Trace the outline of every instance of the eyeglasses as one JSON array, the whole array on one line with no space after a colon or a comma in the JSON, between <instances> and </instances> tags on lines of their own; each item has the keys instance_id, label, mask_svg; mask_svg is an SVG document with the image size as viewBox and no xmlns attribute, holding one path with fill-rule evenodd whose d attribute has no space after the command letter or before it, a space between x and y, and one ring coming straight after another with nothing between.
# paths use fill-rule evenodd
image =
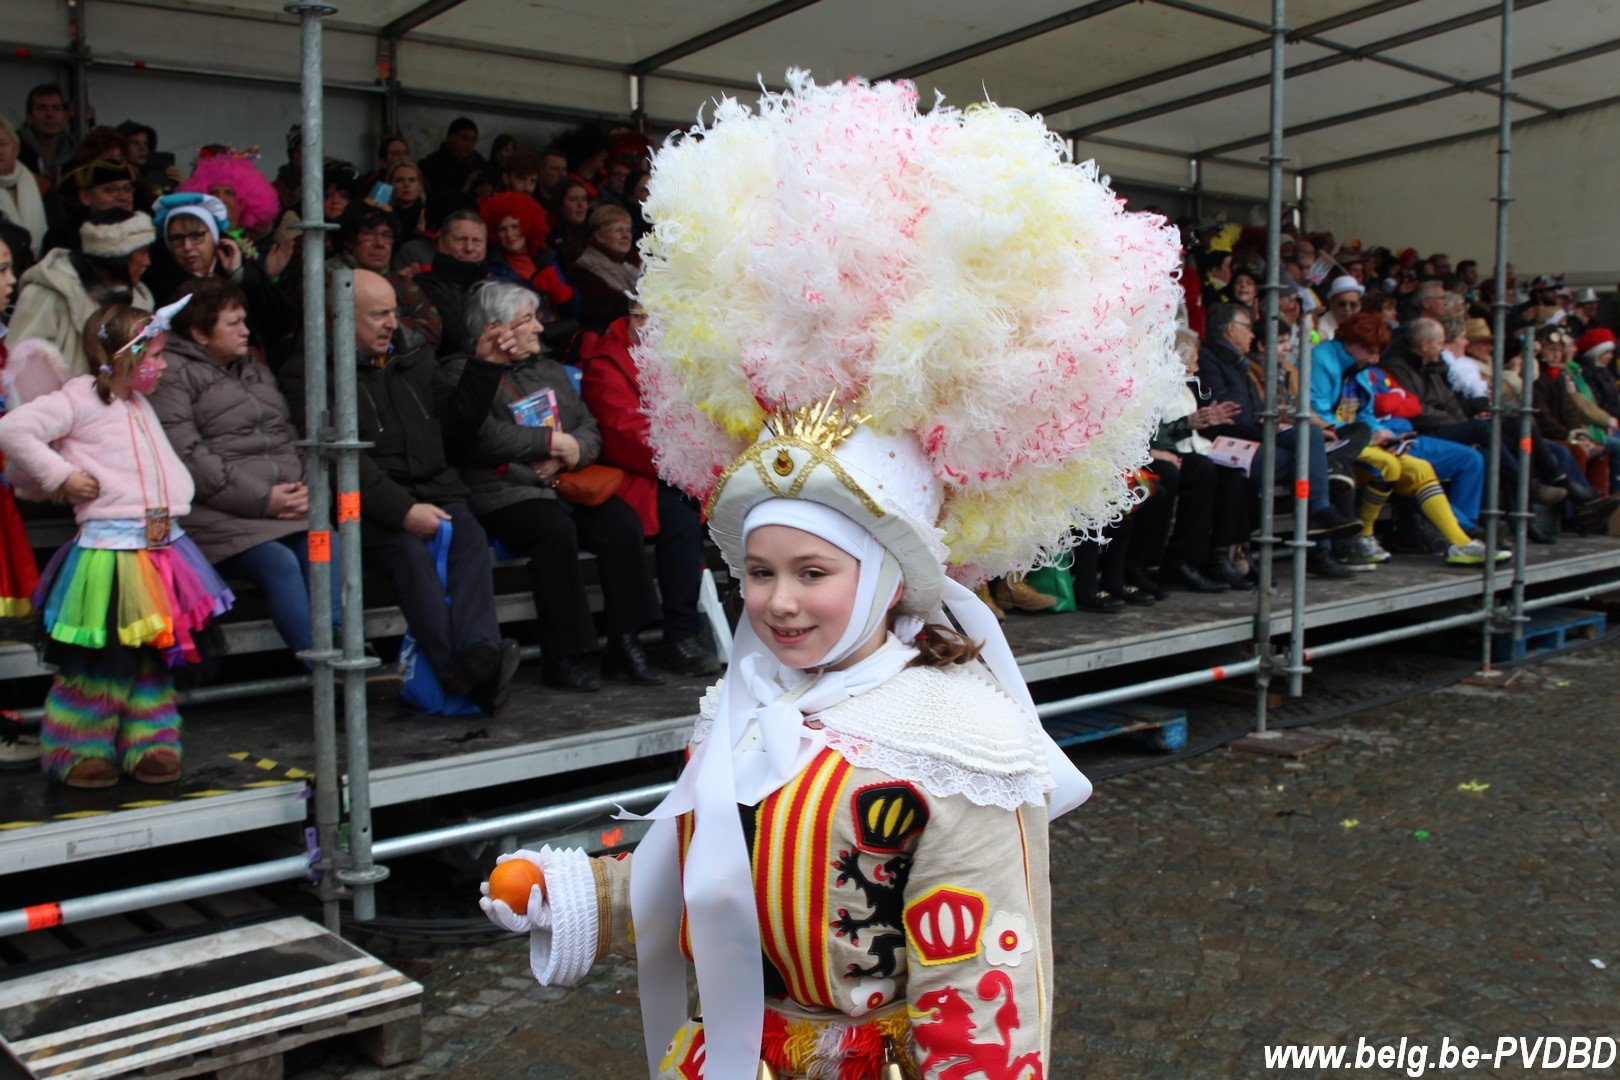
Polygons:
<instances>
[{"instance_id":1,"label":"eyeglasses","mask_svg":"<svg viewBox=\"0 0 1620 1080\"><path fill-rule=\"evenodd\" d=\"M167 238L168 245L173 248L201 247L210 236L205 230L196 232L170 233Z\"/></svg>"},{"instance_id":2,"label":"eyeglasses","mask_svg":"<svg viewBox=\"0 0 1620 1080\"><path fill-rule=\"evenodd\" d=\"M391 229L385 228L370 228L360 230L358 234L359 238L371 240L391 240L395 237Z\"/></svg>"}]
</instances>

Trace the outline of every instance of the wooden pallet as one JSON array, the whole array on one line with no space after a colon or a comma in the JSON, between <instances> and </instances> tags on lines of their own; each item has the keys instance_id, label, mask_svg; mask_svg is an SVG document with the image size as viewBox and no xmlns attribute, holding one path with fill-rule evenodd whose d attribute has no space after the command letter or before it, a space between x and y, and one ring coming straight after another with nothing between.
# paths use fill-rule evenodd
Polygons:
<instances>
[{"instance_id":1,"label":"wooden pallet","mask_svg":"<svg viewBox=\"0 0 1620 1080\"><path fill-rule=\"evenodd\" d=\"M215 1074L222 1078L280 1078L282 1053L308 1043L346 1035L380 1067L398 1064L420 1056L421 986L313 922L296 915L197 936L159 946L89 959L0 982L0 1044L32 1077L71 1080L137 1075L147 1080Z\"/></svg>"},{"instance_id":2,"label":"wooden pallet","mask_svg":"<svg viewBox=\"0 0 1620 1080\"><path fill-rule=\"evenodd\" d=\"M1567 647L1578 641L1596 638L1605 632L1607 619L1604 613L1575 609L1550 608L1531 613L1529 623L1525 624L1521 638L1516 641L1511 633L1494 635L1492 645L1493 661L1500 662L1522 659L1531 654L1556 651Z\"/></svg>"},{"instance_id":3,"label":"wooden pallet","mask_svg":"<svg viewBox=\"0 0 1620 1080\"><path fill-rule=\"evenodd\" d=\"M1128 703L1086 710L1044 720L1044 726L1059 746L1070 746L1123 735L1136 735L1144 738L1158 749L1167 752L1176 752L1184 748L1187 742L1187 715L1185 711L1146 703Z\"/></svg>"}]
</instances>

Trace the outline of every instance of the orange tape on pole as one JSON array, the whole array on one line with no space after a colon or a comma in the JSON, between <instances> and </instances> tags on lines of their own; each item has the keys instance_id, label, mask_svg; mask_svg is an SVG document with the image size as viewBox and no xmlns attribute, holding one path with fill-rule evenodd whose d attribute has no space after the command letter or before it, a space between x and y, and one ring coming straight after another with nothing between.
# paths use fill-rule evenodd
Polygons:
<instances>
[{"instance_id":1,"label":"orange tape on pole","mask_svg":"<svg viewBox=\"0 0 1620 1080\"><path fill-rule=\"evenodd\" d=\"M1533 446L1533 438L1526 437L1521 439L1519 445L1520 451L1527 454L1532 452Z\"/></svg>"},{"instance_id":2,"label":"orange tape on pole","mask_svg":"<svg viewBox=\"0 0 1620 1080\"><path fill-rule=\"evenodd\" d=\"M308 558L310 563L331 563L331 531L309 531L308 536Z\"/></svg>"},{"instance_id":3,"label":"orange tape on pole","mask_svg":"<svg viewBox=\"0 0 1620 1080\"><path fill-rule=\"evenodd\" d=\"M340 492L337 497L338 517L339 524L360 520L360 494L357 490L352 492Z\"/></svg>"},{"instance_id":4,"label":"orange tape on pole","mask_svg":"<svg viewBox=\"0 0 1620 1080\"><path fill-rule=\"evenodd\" d=\"M62 911L59 903L52 902L44 904L29 906L24 911L28 931L45 929L61 925L63 921Z\"/></svg>"},{"instance_id":5,"label":"orange tape on pole","mask_svg":"<svg viewBox=\"0 0 1620 1080\"><path fill-rule=\"evenodd\" d=\"M1226 676L1226 671L1224 667L1216 667L1212 669L1213 681L1222 681Z\"/></svg>"},{"instance_id":6,"label":"orange tape on pole","mask_svg":"<svg viewBox=\"0 0 1620 1080\"><path fill-rule=\"evenodd\" d=\"M1308 479L1304 480L1296 480L1294 484L1294 498L1297 500L1309 500L1310 484Z\"/></svg>"}]
</instances>

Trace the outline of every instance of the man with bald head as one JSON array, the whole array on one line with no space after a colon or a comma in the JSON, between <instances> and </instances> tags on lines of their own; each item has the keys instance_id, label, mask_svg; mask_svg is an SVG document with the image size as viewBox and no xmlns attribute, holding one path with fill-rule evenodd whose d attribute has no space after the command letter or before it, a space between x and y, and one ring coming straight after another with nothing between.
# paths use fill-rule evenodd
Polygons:
<instances>
[{"instance_id":1,"label":"man with bald head","mask_svg":"<svg viewBox=\"0 0 1620 1080\"><path fill-rule=\"evenodd\" d=\"M388 572L419 648L447 692L471 696L487 714L500 710L519 657L517 643L502 639L494 607L491 557L486 537L466 502L469 492L449 458L445 446L471 444L488 411L504 369L512 363L515 341L507 327L493 327L479 338L460 380L435 397L433 349L400 337L395 291L386 278L369 270L355 270L354 341L332 343L333 362L356 362L359 437L373 445L360 456L360 512L366 565ZM299 354L282 373L283 388L303 428L305 358ZM441 583L428 546L444 523L452 528L445 584Z\"/></svg>"}]
</instances>

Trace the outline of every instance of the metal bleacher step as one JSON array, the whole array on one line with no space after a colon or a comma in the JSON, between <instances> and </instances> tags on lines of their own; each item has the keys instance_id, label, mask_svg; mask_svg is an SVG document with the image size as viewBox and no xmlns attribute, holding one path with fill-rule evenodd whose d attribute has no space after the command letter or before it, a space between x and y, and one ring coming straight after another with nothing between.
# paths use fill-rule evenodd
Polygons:
<instances>
[{"instance_id":1,"label":"metal bleacher step","mask_svg":"<svg viewBox=\"0 0 1620 1080\"><path fill-rule=\"evenodd\" d=\"M302 916L282 916L224 929L204 929L133 951L91 950L8 977L0 973L0 1047L31 1077L77 1080L129 1075L161 1079L202 1075L279 1077L284 1052L312 1042L345 1036L379 1067L397 1065L421 1055L421 985Z\"/></svg>"}]
</instances>

